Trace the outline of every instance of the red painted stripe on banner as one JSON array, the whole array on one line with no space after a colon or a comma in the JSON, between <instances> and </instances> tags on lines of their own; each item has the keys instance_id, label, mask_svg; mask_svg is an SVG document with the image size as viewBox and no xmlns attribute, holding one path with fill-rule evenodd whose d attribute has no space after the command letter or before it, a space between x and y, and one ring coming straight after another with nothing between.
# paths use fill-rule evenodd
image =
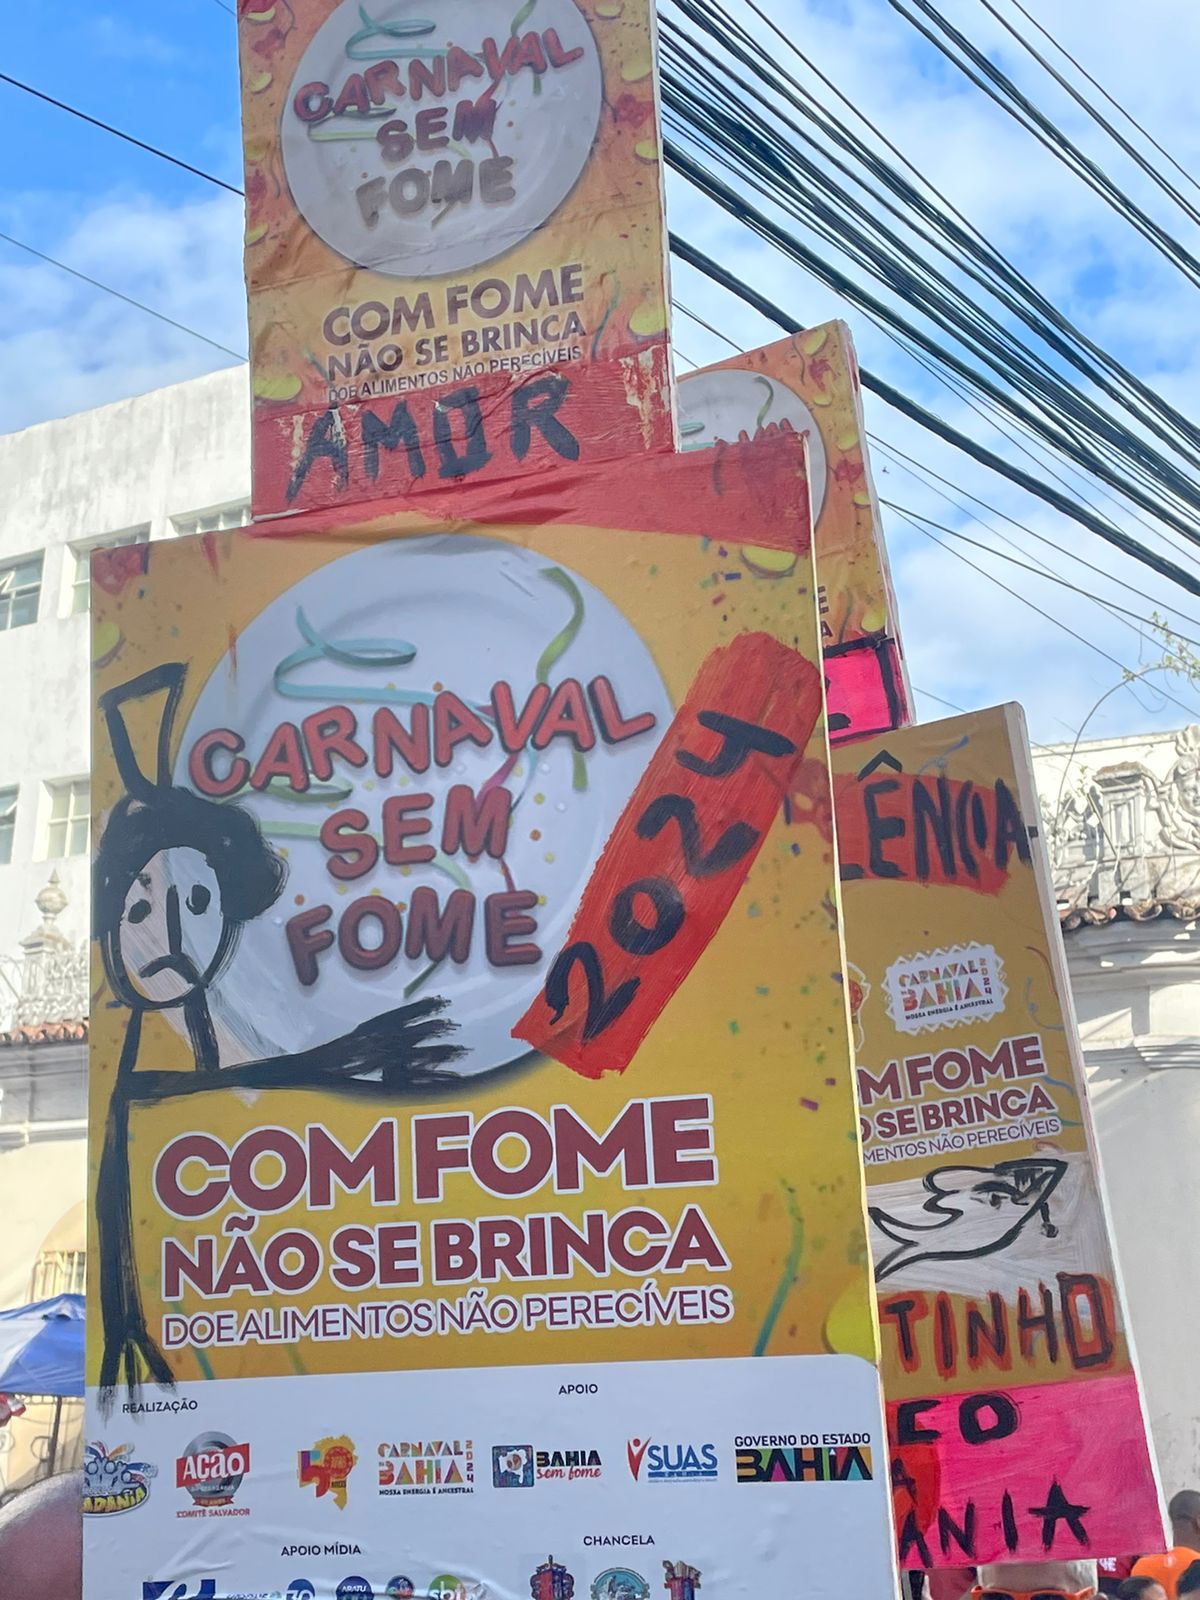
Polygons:
<instances>
[{"instance_id":1,"label":"red painted stripe on banner","mask_svg":"<svg viewBox=\"0 0 1200 1600\"><path fill-rule=\"evenodd\" d=\"M999 894L1016 865L1031 866L1028 832L1015 794L1000 778L988 786L952 779L935 769L913 774L901 771L885 749L857 774L837 774L834 789L841 881L871 878L960 887L990 895Z\"/></svg>"},{"instance_id":2,"label":"red painted stripe on banner","mask_svg":"<svg viewBox=\"0 0 1200 1600\"><path fill-rule=\"evenodd\" d=\"M587 1077L625 1070L643 1038L712 939L739 891L791 784L822 708L821 675L813 663L765 633L743 635L709 654L608 840L584 892L567 944L549 968L543 991L512 1032Z\"/></svg>"},{"instance_id":3,"label":"red painted stripe on banner","mask_svg":"<svg viewBox=\"0 0 1200 1600\"><path fill-rule=\"evenodd\" d=\"M347 539L396 536L398 511L427 518L432 526L462 528L559 524L705 537L739 547L744 543L807 554L812 544L805 453L802 441L793 434L781 435L681 454L647 452L605 462L577 463L568 470L542 471L495 483L420 481L401 499L365 500L319 513L297 513L253 524L255 537L290 538L323 535Z\"/></svg>"}]
</instances>

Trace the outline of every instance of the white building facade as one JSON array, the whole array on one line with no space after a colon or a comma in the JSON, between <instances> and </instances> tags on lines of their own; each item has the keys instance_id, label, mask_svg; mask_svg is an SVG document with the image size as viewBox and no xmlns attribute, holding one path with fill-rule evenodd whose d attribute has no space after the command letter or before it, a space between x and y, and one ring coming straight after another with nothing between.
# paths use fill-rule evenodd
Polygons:
<instances>
[{"instance_id":1,"label":"white building facade","mask_svg":"<svg viewBox=\"0 0 1200 1600\"><path fill-rule=\"evenodd\" d=\"M89 672L88 560L92 549L241 525L249 519L249 379L243 366L0 438L0 1218L0 1309L82 1289L85 1258L87 940L89 920ZM0 1430L0 1497L45 1471L52 1458L60 1469L78 1463L82 1407L33 1399L22 1416Z\"/></svg>"},{"instance_id":2,"label":"white building facade","mask_svg":"<svg viewBox=\"0 0 1200 1600\"><path fill-rule=\"evenodd\" d=\"M0 889L0 1046L0 1164L0 1215L21 1216L19 1231L0 1243L0 1308L73 1285L81 1269L85 1152L83 1129L87 979L81 956L88 930L89 619L87 615L87 557L92 548L240 525L248 519L250 473L247 369L237 368L0 438ZM1174 733L1040 750L1035 765L1092 1090L1092 1098L1164 1488L1200 1487L1200 1378L1191 1371L1190 1338L1200 1319L1200 1275L1193 1266L1192 1228L1200 1224L1200 1168L1195 1159L1200 1119L1200 970L1200 728ZM0 1429L0 1492L27 1473L40 1445L5 1453Z\"/></svg>"},{"instance_id":3,"label":"white building facade","mask_svg":"<svg viewBox=\"0 0 1200 1600\"><path fill-rule=\"evenodd\" d=\"M87 594L88 554L97 546L160 538L248 521L250 475L248 370L241 366L0 438L0 966L30 929L35 898L55 869L69 904L63 934L80 940L87 934L89 729L87 688L91 657Z\"/></svg>"},{"instance_id":4,"label":"white building facade","mask_svg":"<svg viewBox=\"0 0 1200 1600\"><path fill-rule=\"evenodd\" d=\"M1190 1358L1190 1337L1200 1315L1200 1282L1191 1230L1200 1224L1200 1169L1195 1158L1200 1125L1200 727L1038 750L1035 767L1110 1204L1164 1491L1200 1487L1200 1379Z\"/></svg>"}]
</instances>

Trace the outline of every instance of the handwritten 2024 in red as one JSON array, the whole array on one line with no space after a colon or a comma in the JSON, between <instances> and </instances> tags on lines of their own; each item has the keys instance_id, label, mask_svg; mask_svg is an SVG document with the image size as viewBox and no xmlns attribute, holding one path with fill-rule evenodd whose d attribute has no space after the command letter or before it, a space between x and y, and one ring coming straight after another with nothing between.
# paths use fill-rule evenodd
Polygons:
<instances>
[{"instance_id":1,"label":"handwritten 2024 in red","mask_svg":"<svg viewBox=\"0 0 1200 1600\"><path fill-rule=\"evenodd\" d=\"M740 889L788 790L823 706L820 673L810 661L766 634L750 633L710 653L610 836L583 896L568 942L549 969L543 990L512 1032L587 1077L625 1070L645 1035L714 936Z\"/></svg>"}]
</instances>

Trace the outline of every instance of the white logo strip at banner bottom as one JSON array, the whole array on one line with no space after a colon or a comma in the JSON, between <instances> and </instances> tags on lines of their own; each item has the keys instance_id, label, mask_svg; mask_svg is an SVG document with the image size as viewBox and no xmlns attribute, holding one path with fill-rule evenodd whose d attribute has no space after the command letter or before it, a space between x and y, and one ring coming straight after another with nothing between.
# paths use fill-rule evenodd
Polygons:
<instances>
[{"instance_id":1,"label":"white logo strip at banner bottom","mask_svg":"<svg viewBox=\"0 0 1200 1600\"><path fill-rule=\"evenodd\" d=\"M116 1403L107 1418L89 1394L85 1502L85 1560L90 1591L115 1600L571 1600L707 1600L712 1597L891 1595L894 1591L886 1452L876 1371L857 1357L832 1355L426 1371L194 1383Z\"/></svg>"}]
</instances>

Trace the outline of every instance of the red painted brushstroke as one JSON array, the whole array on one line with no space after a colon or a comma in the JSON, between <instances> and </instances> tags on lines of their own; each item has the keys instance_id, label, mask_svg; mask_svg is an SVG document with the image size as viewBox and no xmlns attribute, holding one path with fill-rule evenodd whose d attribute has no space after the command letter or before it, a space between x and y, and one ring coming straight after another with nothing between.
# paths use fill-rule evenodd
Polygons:
<instances>
[{"instance_id":1,"label":"red painted brushstroke","mask_svg":"<svg viewBox=\"0 0 1200 1600\"><path fill-rule=\"evenodd\" d=\"M904 773L879 758L856 774L837 774L833 783L840 875L844 882L864 878L964 888L988 895L999 894L1016 868L1030 863L1029 839L1014 795L1002 781L985 787L968 780L952 779L934 769L918 773Z\"/></svg>"},{"instance_id":2,"label":"red painted brushstroke","mask_svg":"<svg viewBox=\"0 0 1200 1600\"><path fill-rule=\"evenodd\" d=\"M544 989L512 1033L588 1078L626 1070L643 1038L714 936L727 914L792 783L822 708L821 675L813 663L765 633L750 633L709 653L609 839L586 887L566 945L549 968Z\"/></svg>"},{"instance_id":3,"label":"red painted brushstroke","mask_svg":"<svg viewBox=\"0 0 1200 1600\"><path fill-rule=\"evenodd\" d=\"M710 538L738 549L744 542L807 555L812 543L804 446L798 435L781 433L771 438L681 454L646 452L608 461L578 462L568 470L545 471L501 481L416 482L403 498L403 510L455 527L563 524ZM364 540L395 537L398 500L365 500L333 512L298 514L255 523L250 531L258 538L288 538L326 535Z\"/></svg>"}]
</instances>

